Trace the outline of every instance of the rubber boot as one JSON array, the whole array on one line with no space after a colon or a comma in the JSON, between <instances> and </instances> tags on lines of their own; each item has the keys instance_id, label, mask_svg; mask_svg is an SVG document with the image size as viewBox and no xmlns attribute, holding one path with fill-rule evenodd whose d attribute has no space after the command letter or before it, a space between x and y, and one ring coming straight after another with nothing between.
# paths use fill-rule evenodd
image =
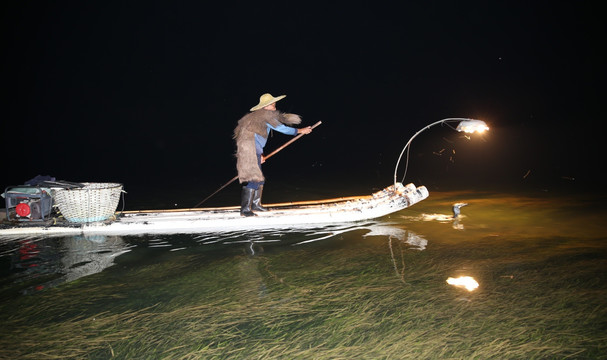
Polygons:
<instances>
[{"instance_id":1,"label":"rubber boot","mask_svg":"<svg viewBox=\"0 0 607 360\"><path fill-rule=\"evenodd\" d=\"M261 200L263 189L263 185L260 185L258 189L254 191L254 194L252 204L252 210L261 211L266 211L268 210L261 205Z\"/></svg>"},{"instance_id":2,"label":"rubber boot","mask_svg":"<svg viewBox=\"0 0 607 360\"><path fill-rule=\"evenodd\" d=\"M242 188L241 203L241 208L240 212L241 216L247 216L245 217L254 216L256 215L251 211L251 205L252 203L255 190L245 187Z\"/></svg>"}]
</instances>

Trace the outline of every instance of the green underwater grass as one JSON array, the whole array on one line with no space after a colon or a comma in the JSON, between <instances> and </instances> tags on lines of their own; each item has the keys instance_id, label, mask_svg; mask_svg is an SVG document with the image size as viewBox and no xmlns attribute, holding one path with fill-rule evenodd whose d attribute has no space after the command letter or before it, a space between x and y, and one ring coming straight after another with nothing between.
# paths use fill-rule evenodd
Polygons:
<instances>
[{"instance_id":1,"label":"green underwater grass","mask_svg":"<svg viewBox=\"0 0 607 360\"><path fill-rule=\"evenodd\" d=\"M607 253L593 249L555 251L525 252L521 246L513 259L503 260L491 254L513 248L508 245L487 251L476 246L458 247L445 244L419 252L396 240L390 240L378 238L368 240L377 246L370 247L349 239L352 247L320 250L299 248L255 256L243 255L217 260L195 268L203 259L198 255L186 255L136 268L124 269L116 281L100 286L94 276L31 296L24 296L2 306L0 338L0 357L28 359L48 358L127 359L161 358L166 359L274 359L483 358L605 358L607 317L604 265ZM482 286L472 292L446 285L445 278L464 272L476 278Z\"/></svg>"}]
</instances>

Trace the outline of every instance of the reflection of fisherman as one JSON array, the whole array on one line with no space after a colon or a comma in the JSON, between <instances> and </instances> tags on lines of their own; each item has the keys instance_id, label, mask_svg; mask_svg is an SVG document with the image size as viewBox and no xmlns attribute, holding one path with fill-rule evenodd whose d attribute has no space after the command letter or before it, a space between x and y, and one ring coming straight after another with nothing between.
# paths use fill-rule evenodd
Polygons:
<instances>
[{"instance_id":1,"label":"reflection of fisherman","mask_svg":"<svg viewBox=\"0 0 607 360\"><path fill-rule=\"evenodd\" d=\"M266 209L261 206L261 199L264 182L264 177L261 170L261 165L264 161L263 150L270 130L275 130L288 135L308 134L312 131L311 127L297 129L286 125L296 125L302 122L298 115L282 113L276 109L276 102L287 96L285 95L275 97L267 93L261 96L259 104L250 109L251 112L240 119L234 132L237 148L237 167L239 182L244 184L241 199L241 216L255 216L252 210L265 211Z\"/></svg>"}]
</instances>

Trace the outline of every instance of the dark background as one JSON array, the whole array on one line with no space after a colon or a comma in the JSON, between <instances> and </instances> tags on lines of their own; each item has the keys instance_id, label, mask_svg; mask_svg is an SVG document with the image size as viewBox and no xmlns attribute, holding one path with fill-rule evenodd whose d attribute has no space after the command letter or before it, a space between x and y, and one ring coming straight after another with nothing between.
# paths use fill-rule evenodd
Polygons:
<instances>
[{"instance_id":1,"label":"dark background","mask_svg":"<svg viewBox=\"0 0 607 360\"><path fill-rule=\"evenodd\" d=\"M323 124L263 165L269 184L276 184L272 197L280 197L276 189L305 190L327 188L334 192L356 187L368 191L392 184L395 162L408 139L424 126L446 117L479 118L492 128L486 135L467 138L449 128L437 126L421 134L413 143L407 180L431 189L523 189L534 191L602 190L603 106L605 27L598 8L586 3L520 2L401 2L400 6L366 1L334 4L306 2L225 3L137 1L14 1L2 5L2 123L3 153L1 186L20 184L37 175L49 175L68 181L123 182L132 200L175 195L184 206L192 206L235 175L233 127L264 92L289 95L277 104L280 110L300 114L308 126L322 120ZM266 148L266 153L290 139L275 133ZM234 183L221 198L238 201L238 188ZM404 159L399 170L399 181L403 173Z\"/></svg>"}]
</instances>

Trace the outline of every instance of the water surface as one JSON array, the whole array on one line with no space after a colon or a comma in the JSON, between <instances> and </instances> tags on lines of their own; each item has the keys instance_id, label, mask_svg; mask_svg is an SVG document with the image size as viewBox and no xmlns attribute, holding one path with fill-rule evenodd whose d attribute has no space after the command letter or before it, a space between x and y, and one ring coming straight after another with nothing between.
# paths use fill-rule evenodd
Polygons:
<instances>
[{"instance_id":1,"label":"water surface","mask_svg":"<svg viewBox=\"0 0 607 360\"><path fill-rule=\"evenodd\" d=\"M376 221L318 227L181 235L33 238L2 240L0 296L0 358L182 359L285 358L369 358L606 358L607 330L606 282L607 238L603 197L541 193L527 195L481 192L432 192L430 198L410 208ZM479 284L475 291L447 284L447 279L469 276ZM460 219L452 219L451 205L465 201Z\"/></svg>"}]
</instances>

